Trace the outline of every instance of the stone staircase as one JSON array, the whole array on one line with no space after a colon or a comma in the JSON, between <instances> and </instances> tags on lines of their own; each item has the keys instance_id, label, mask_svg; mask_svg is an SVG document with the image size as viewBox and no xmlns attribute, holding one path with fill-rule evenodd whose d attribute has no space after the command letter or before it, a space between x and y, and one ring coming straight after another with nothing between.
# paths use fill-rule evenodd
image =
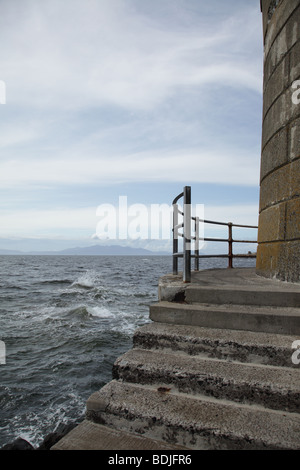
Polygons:
<instances>
[{"instance_id":1,"label":"stone staircase","mask_svg":"<svg viewBox=\"0 0 300 470\"><path fill-rule=\"evenodd\" d=\"M210 274L213 280L211 287L196 279L191 285L184 285L177 277L162 278L159 288L159 302L150 307L150 318L154 321L135 331L132 349L116 360L113 369L113 380L87 400L86 422L105 429L126 434L130 446L130 437L148 439L148 449L161 445L171 449L215 450L232 449L300 449L300 366L292 362L292 342L300 338L300 286L269 283L256 278L254 272L233 270L230 274L220 274L222 282L218 280L219 272ZM223 275L230 276L225 283ZM235 282L230 277L235 275Z\"/></svg>"}]
</instances>

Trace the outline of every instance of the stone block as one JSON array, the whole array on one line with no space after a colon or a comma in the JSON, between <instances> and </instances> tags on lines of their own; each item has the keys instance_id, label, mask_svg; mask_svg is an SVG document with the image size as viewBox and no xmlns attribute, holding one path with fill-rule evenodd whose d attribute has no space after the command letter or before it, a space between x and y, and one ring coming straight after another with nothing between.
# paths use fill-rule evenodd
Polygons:
<instances>
[{"instance_id":1,"label":"stone block","mask_svg":"<svg viewBox=\"0 0 300 470\"><path fill-rule=\"evenodd\" d=\"M288 153L289 160L294 160L300 157L300 118L298 118L291 124L289 132L290 132L289 139L289 155Z\"/></svg>"},{"instance_id":2,"label":"stone block","mask_svg":"<svg viewBox=\"0 0 300 470\"><path fill-rule=\"evenodd\" d=\"M299 79L300 75L300 41L298 41L291 50L290 53L290 82L291 84L294 80Z\"/></svg>"},{"instance_id":3,"label":"stone block","mask_svg":"<svg viewBox=\"0 0 300 470\"><path fill-rule=\"evenodd\" d=\"M292 101L292 96L294 91L292 87L288 87L279 97L273 104L269 109L265 116L263 121L262 144L263 149L270 139L278 132L287 125L294 120L299 117L300 107L299 105L294 105Z\"/></svg>"},{"instance_id":4,"label":"stone block","mask_svg":"<svg viewBox=\"0 0 300 470\"><path fill-rule=\"evenodd\" d=\"M278 278L285 281L292 282L300 282L300 240L285 242L282 255L279 260L279 267Z\"/></svg>"},{"instance_id":5,"label":"stone block","mask_svg":"<svg viewBox=\"0 0 300 470\"><path fill-rule=\"evenodd\" d=\"M274 135L282 128L283 128L286 122L285 119L286 96L284 92L273 104L265 115L263 120L262 137L262 150L265 146Z\"/></svg>"},{"instance_id":6,"label":"stone block","mask_svg":"<svg viewBox=\"0 0 300 470\"><path fill-rule=\"evenodd\" d=\"M280 32L277 36L271 47L269 51L270 60L270 64L269 73L271 74L278 65L278 64L287 53L289 49L288 41L287 26L285 26Z\"/></svg>"},{"instance_id":7,"label":"stone block","mask_svg":"<svg viewBox=\"0 0 300 470\"><path fill-rule=\"evenodd\" d=\"M268 14L269 8L271 1L263 2L263 16L264 36L265 48L267 52L269 50L276 36L281 29L289 18L294 10L299 6L299 0L284 0L279 3L270 20L269 21Z\"/></svg>"},{"instance_id":8,"label":"stone block","mask_svg":"<svg viewBox=\"0 0 300 470\"><path fill-rule=\"evenodd\" d=\"M284 128L275 135L268 143L264 149L262 153L261 160L261 180L269 173L275 169L281 166L285 163L287 163L288 151L288 129Z\"/></svg>"},{"instance_id":9,"label":"stone block","mask_svg":"<svg viewBox=\"0 0 300 470\"><path fill-rule=\"evenodd\" d=\"M276 242L274 243L263 243L258 246L257 253L256 270L258 274L268 277L276 277L278 270L279 259L283 248L284 242Z\"/></svg>"},{"instance_id":10,"label":"stone block","mask_svg":"<svg viewBox=\"0 0 300 470\"><path fill-rule=\"evenodd\" d=\"M264 94L263 105L263 117L274 102L284 90L288 87L289 83L289 58L290 57L286 56L274 71L269 80L265 80Z\"/></svg>"},{"instance_id":11,"label":"stone block","mask_svg":"<svg viewBox=\"0 0 300 470\"><path fill-rule=\"evenodd\" d=\"M258 274L267 277L275 277L283 281L290 282L300 282L300 240L295 241L291 241L268 243L258 245L256 270Z\"/></svg>"},{"instance_id":12,"label":"stone block","mask_svg":"<svg viewBox=\"0 0 300 470\"><path fill-rule=\"evenodd\" d=\"M279 30L278 25L274 26L274 41L269 40L268 42L270 49L265 45L265 61L264 74L267 80L268 79L284 56L285 56L296 43L299 36L299 27L300 4L298 0L298 8L295 9L284 26L278 34L276 37L276 35ZM278 16L278 12L273 16L272 21L274 21ZM286 5L282 5L282 8L286 8L288 2L284 2Z\"/></svg>"},{"instance_id":13,"label":"stone block","mask_svg":"<svg viewBox=\"0 0 300 470\"><path fill-rule=\"evenodd\" d=\"M264 210L265 208L276 204L290 198L290 178L291 164L287 164L270 174L261 182L260 199L260 212Z\"/></svg>"},{"instance_id":14,"label":"stone block","mask_svg":"<svg viewBox=\"0 0 300 470\"><path fill-rule=\"evenodd\" d=\"M262 0L261 2L263 22L263 30L264 38L269 24L268 12L270 4L272 0Z\"/></svg>"},{"instance_id":15,"label":"stone block","mask_svg":"<svg viewBox=\"0 0 300 470\"><path fill-rule=\"evenodd\" d=\"M297 239L300 240L300 198L296 198L296 199L291 200L286 203L287 210L286 215L286 239L289 240L293 240Z\"/></svg>"},{"instance_id":16,"label":"stone block","mask_svg":"<svg viewBox=\"0 0 300 470\"><path fill-rule=\"evenodd\" d=\"M265 208L300 196L300 159L298 159L278 169L271 173L261 182L260 201L260 212L265 209Z\"/></svg>"},{"instance_id":17,"label":"stone block","mask_svg":"<svg viewBox=\"0 0 300 470\"><path fill-rule=\"evenodd\" d=\"M273 206L260 213L259 220L258 241L259 243L284 240L285 234L285 203L283 203Z\"/></svg>"},{"instance_id":18,"label":"stone block","mask_svg":"<svg viewBox=\"0 0 300 470\"><path fill-rule=\"evenodd\" d=\"M293 198L300 197L300 159L297 159L290 164L290 179L289 183L290 189L290 198Z\"/></svg>"}]
</instances>

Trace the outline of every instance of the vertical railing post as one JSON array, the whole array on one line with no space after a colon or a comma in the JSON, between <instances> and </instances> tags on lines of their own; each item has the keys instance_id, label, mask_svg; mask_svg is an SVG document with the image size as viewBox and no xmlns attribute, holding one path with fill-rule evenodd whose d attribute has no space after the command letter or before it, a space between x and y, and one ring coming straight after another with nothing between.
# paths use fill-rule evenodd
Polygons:
<instances>
[{"instance_id":1,"label":"vertical railing post","mask_svg":"<svg viewBox=\"0 0 300 470\"><path fill-rule=\"evenodd\" d=\"M199 271L199 217L195 217L195 271Z\"/></svg>"},{"instance_id":2,"label":"vertical railing post","mask_svg":"<svg viewBox=\"0 0 300 470\"><path fill-rule=\"evenodd\" d=\"M183 282L187 283L191 281L191 187L187 186L184 189L184 207L183 211L184 215L184 227L183 250L183 258L184 263L183 270Z\"/></svg>"},{"instance_id":3,"label":"vertical railing post","mask_svg":"<svg viewBox=\"0 0 300 470\"><path fill-rule=\"evenodd\" d=\"M178 254L178 206L177 204L173 204L173 273L175 275L179 274L178 273L178 255L174 256L174 254Z\"/></svg>"},{"instance_id":4,"label":"vertical railing post","mask_svg":"<svg viewBox=\"0 0 300 470\"><path fill-rule=\"evenodd\" d=\"M228 268L232 268L233 266L233 253L232 246L233 242L232 233L232 225L234 225L230 222L229 224L228 222Z\"/></svg>"}]
</instances>

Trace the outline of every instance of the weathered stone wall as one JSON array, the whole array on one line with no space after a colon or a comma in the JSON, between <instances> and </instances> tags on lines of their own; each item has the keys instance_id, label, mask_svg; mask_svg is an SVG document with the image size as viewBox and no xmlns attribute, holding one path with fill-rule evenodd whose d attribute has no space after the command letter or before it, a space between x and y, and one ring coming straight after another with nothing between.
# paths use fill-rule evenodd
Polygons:
<instances>
[{"instance_id":1,"label":"weathered stone wall","mask_svg":"<svg viewBox=\"0 0 300 470\"><path fill-rule=\"evenodd\" d=\"M258 237L257 268L258 274L283 280L295 282L300 281L300 82L296 83L300 78L300 0L261 0L263 19L264 49L264 78L262 144L260 189L260 208Z\"/></svg>"}]
</instances>

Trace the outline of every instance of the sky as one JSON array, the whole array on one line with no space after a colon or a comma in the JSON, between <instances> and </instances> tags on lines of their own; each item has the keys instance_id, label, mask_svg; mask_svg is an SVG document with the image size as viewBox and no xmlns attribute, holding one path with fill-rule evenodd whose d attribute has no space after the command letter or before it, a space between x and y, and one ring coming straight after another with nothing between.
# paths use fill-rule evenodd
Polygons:
<instances>
[{"instance_id":1,"label":"sky","mask_svg":"<svg viewBox=\"0 0 300 470\"><path fill-rule=\"evenodd\" d=\"M5 84L5 103L0 101L0 249L58 249L75 246L89 246L96 243L136 245L155 250L168 249L170 242L168 238L152 240L127 238L123 240L98 239L99 208L108 203L118 211L120 197L127 198L128 207L139 204L149 208L155 204L169 204L185 185L191 186L193 204L203 205L206 219L257 225L258 218L263 64L262 23L259 0L115 0L0 0L0 82Z\"/></svg>"}]
</instances>

